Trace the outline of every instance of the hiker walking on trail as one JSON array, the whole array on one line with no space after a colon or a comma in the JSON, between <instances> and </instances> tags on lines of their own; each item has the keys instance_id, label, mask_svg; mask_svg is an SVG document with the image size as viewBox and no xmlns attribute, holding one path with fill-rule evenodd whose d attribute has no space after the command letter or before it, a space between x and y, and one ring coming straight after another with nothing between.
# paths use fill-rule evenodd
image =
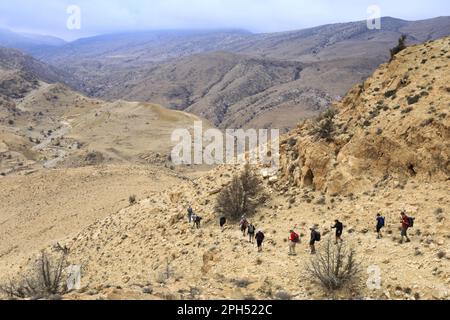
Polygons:
<instances>
[{"instance_id":1,"label":"hiker walking on trail","mask_svg":"<svg viewBox=\"0 0 450 320\"><path fill-rule=\"evenodd\" d=\"M321 240L321 235L319 231L317 230L317 226L315 225L310 228L311 234L310 244L311 254L316 254L316 252L315 243Z\"/></svg>"},{"instance_id":2,"label":"hiker walking on trail","mask_svg":"<svg viewBox=\"0 0 450 320\"><path fill-rule=\"evenodd\" d=\"M191 217L192 227L193 228L195 228L196 224L195 222L197 218L197 216L194 212Z\"/></svg>"},{"instance_id":3,"label":"hiker walking on trail","mask_svg":"<svg viewBox=\"0 0 450 320\"><path fill-rule=\"evenodd\" d=\"M245 216L244 215L241 219L240 224L241 233L242 231L243 233L244 238L246 235L247 228L249 224Z\"/></svg>"},{"instance_id":4,"label":"hiker walking on trail","mask_svg":"<svg viewBox=\"0 0 450 320\"><path fill-rule=\"evenodd\" d=\"M249 238L249 242L253 244L254 242L256 229L254 225L250 223L247 229L247 231Z\"/></svg>"},{"instance_id":5,"label":"hiker walking on trail","mask_svg":"<svg viewBox=\"0 0 450 320\"><path fill-rule=\"evenodd\" d=\"M380 213L378 214L377 215L377 219L376 217L377 223L376 227L377 235L377 239L381 239L383 237L382 232L382 230L385 226L385 219Z\"/></svg>"},{"instance_id":6,"label":"hiker walking on trail","mask_svg":"<svg viewBox=\"0 0 450 320\"><path fill-rule=\"evenodd\" d=\"M340 240L341 244L343 241L342 237L344 226L339 220L335 220L335 224L332 228L332 229L336 229L336 236L335 234L336 239L335 244L337 245Z\"/></svg>"},{"instance_id":7,"label":"hiker walking on trail","mask_svg":"<svg viewBox=\"0 0 450 320\"><path fill-rule=\"evenodd\" d=\"M222 216L219 220L220 227L223 233L224 230L224 227L227 221L226 217L224 216Z\"/></svg>"},{"instance_id":8,"label":"hiker walking on trail","mask_svg":"<svg viewBox=\"0 0 450 320\"><path fill-rule=\"evenodd\" d=\"M405 238L407 243L411 242L407 234L408 229L412 227L414 222L414 219L410 217L407 216L405 211L404 210L401 214L401 238L400 243L401 245L404 241L404 237Z\"/></svg>"},{"instance_id":9,"label":"hiker walking on trail","mask_svg":"<svg viewBox=\"0 0 450 320\"><path fill-rule=\"evenodd\" d=\"M197 215L195 217L194 224L198 230L199 229L200 229L201 220L203 219L203 218Z\"/></svg>"},{"instance_id":10,"label":"hiker walking on trail","mask_svg":"<svg viewBox=\"0 0 450 320\"><path fill-rule=\"evenodd\" d=\"M191 206L189 206L188 211L187 209L188 215L187 213L188 219L189 224L194 221L193 220L192 218L194 214L193 210Z\"/></svg>"},{"instance_id":11,"label":"hiker walking on trail","mask_svg":"<svg viewBox=\"0 0 450 320\"><path fill-rule=\"evenodd\" d=\"M262 230L261 230L257 232L255 237L257 244L258 252L262 252L262 248L263 242L265 238L265 236Z\"/></svg>"},{"instance_id":12,"label":"hiker walking on trail","mask_svg":"<svg viewBox=\"0 0 450 320\"><path fill-rule=\"evenodd\" d=\"M300 243L300 236L294 230L290 230L289 243L289 255L292 256L296 256L296 247L297 243Z\"/></svg>"}]
</instances>

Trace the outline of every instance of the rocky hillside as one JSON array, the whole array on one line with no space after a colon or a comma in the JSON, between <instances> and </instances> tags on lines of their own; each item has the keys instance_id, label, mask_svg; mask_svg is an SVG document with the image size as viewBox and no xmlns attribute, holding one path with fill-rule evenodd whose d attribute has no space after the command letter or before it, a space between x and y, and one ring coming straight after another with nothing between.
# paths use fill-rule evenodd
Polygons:
<instances>
[{"instance_id":1,"label":"rocky hillside","mask_svg":"<svg viewBox=\"0 0 450 320\"><path fill-rule=\"evenodd\" d=\"M396 181L400 186L411 178L417 178L423 181L446 181L450 176L450 124L449 113L450 89L449 85L450 41L449 37L408 48L397 55L392 62L381 66L370 78L350 91L343 101L335 105L337 115L331 120L323 119L305 122L289 134L282 147L283 178L290 184L301 187L310 187L332 194L337 193L346 194L357 191L368 191L375 187L380 187L391 181ZM323 137L311 134L318 127L328 133Z\"/></svg>"},{"instance_id":2,"label":"rocky hillside","mask_svg":"<svg viewBox=\"0 0 450 320\"><path fill-rule=\"evenodd\" d=\"M292 82L298 80L304 67L302 63L256 58L222 52L216 53L196 55L173 62L156 66L148 70L143 70L138 74L133 74L133 80L128 81L125 87L119 82L101 90L100 96L107 96L113 99L122 98L127 100L150 101L175 109L189 112L210 120L217 126L225 128L240 127L253 124L260 119L269 111L278 110L284 105L293 106L305 93L306 89L297 88ZM299 103L298 110L306 115L312 114L325 108L332 99L323 94L324 98L322 103L313 104ZM263 123L270 127L271 122Z\"/></svg>"},{"instance_id":3,"label":"rocky hillside","mask_svg":"<svg viewBox=\"0 0 450 320\"><path fill-rule=\"evenodd\" d=\"M56 239L70 248L70 263L82 265L82 289L68 294L67 299L306 299L450 299L450 270L449 265L450 221L447 216L450 211L448 157L449 148L448 89L449 37L407 48L390 63L382 66L362 85L355 88L336 107L338 113L334 118L328 112L319 122L332 121L331 130L320 130L311 122L303 124L284 138L281 150L282 166L279 175L270 177L261 170L267 200L261 204L252 220L266 235L264 251L258 254L255 247L247 242L235 225L229 224L224 232L220 231L214 207L218 192L230 183L231 176L242 169L238 166L222 166L195 180L184 180L162 192L154 191L137 203L114 213L69 236ZM332 235L331 225L337 217L345 224L344 242L355 250L363 272L350 287L332 294L326 294L305 270L310 258L308 243L308 227L318 224L325 240ZM412 243L399 244L400 210L416 218L415 226L410 232ZM288 231L293 228L300 232L302 240L297 256L288 256ZM202 229L196 230L187 224L185 212L189 203L204 219ZM29 262L24 258L13 259L11 255L2 266L4 277ZM368 268L380 268L381 288L373 290L367 287ZM382 212L387 222L384 239L376 240L375 215ZM320 132L323 138L313 136L311 132Z\"/></svg>"},{"instance_id":4,"label":"rocky hillside","mask_svg":"<svg viewBox=\"0 0 450 320\"><path fill-rule=\"evenodd\" d=\"M55 37L32 34L14 32L7 29L0 28L0 41L1 45L5 47L12 48L26 52L30 54L35 54L64 45L66 42L63 40Z\"/></svg>"},{"instance_id":5,"label":"rocky hillside","mask_svg":"<svg viewBox=\"0 0 450 320\"><path fill-rule=\"evenodd\" d=\"M80 87L80 84L73 75L65 71L64 68L60 69L56 67L47 64L17 50L3 47L0 47L0 67L3 71L7 70L20 72L30 78L32 78L49 83L59 83L66 84L74 88Z\"/></svg>"}]
</instances>

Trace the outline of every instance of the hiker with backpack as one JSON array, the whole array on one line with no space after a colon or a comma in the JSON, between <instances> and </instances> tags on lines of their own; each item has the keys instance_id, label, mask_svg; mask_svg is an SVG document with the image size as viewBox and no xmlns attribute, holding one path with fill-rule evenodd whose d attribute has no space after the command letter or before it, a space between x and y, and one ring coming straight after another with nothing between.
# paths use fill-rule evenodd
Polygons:
<instances>
[{"instance_id":1,"label":"hiker with backpack","mask_svg":"<svg viewBox=\"0 0 450 320\"><path fill-rule=\"evenodd\" d=\"M203 218L197 215L195 217L194 224L198 230L199 229L200 229L201 220L203 219Z\"/></svg>"},{"instance_id":2,"label":"hiker with backpack","mask_svg":"<svg viewBox=\"0 0 450 320\"><path fill-rule=\"evenodd\" d=\"M311 238L310 242L311 254L316 254L316 250L315 245L316 242L321 241L321 235L319 231L317 230L317 226L315 225L310 228L311 232Z\"/></svg>"},{"instance_id":3,"label":"hiker with backpack","mask_svg":"<svg viewBox=\"0 0 450 320\"><path fill-rule=\"evenodd\" d=\"M400 244L403 244L404 240L405 236L406 237L406 241L407 243L411 242L407 234L408 229L414 226L414 218L407 216L405 211L404 210L401 214L401 237Z\"/></svg>"},{"instance_id":4,"label":"hiker with backpack","mask_svg":"<svg viewBox=\"0 0 450 320\"><path fill-rule=\"evenodd\" d=\"M251 222L248 226L247 231L249 238L249 242L253 244L254 242L256 229L254 225Z\"/></svg>"},{"instance_id":5,"label":"hiker with backpack","mask_svg":"<svg viewBox=\"0 0 450 320\"><path fill-rule=\"evenodd\" d=\"M257 244L258 252L262 252L262 248L263 242L265 238L265 236L262 230L261 230L256 233L255 237Z\"/></svg>"},{"instance_id":6,"label":"hiker with backpack","mask_svg":"<svg viewBox=\"0 0 450 320\"><path fill-rule=\"evenodd\" d=\"M242 216L240 223L240 228L242 233L243 231L243 235L244 237L246 236L246 232L249 224L248 221L245 216Z\"/></svg>"},{"instance_id":7,"label":"hiker with backpack","mask_svg":"<svg viewBox=\"0 0 450 320\"><path fill-rule=\"evenodd\" d=\"M339 220L335 220L335 224L332 228L332 229L336 229L336 236L335 234L336 239L335 244L337 245L340 240L341 244L343 241L342 237L344 226Z\"/></svg>"},{"instance_id":8,"label":"hiker with backpack","mask_svg":"<svg viewBox=\"0 0 450 320\"><path fill-rule=\"evenodd\" d=\"M382 231L382 230L385 226L385 219L380 213L378 214L377 215L377 219L376 217L377 223L376 227L377 235L377 239L379 239L383 238Z\"/></svg>"},{"instance_id":9,"label":"hiker with backpack","mask_svg":"<svg viewBox=\"0 0 450 320\"><path fill-rule=\"evenodd\" d=\"M224 227L227 221L226 217L224 216L222 216L219 220L220 227L223 233L224 230Z\"/></svg>"},{"instance_id":10,"label":"hiker with backpack","mask_svg":"<svg viewBox=\"0 0 450 320\"><path fill-rule=\"evenodd\" d=\"M300 236L294 230L290 230L289 243L289 256L296 256L296 247L297 243L300 243Z\"/></svg>"}]
</instances>

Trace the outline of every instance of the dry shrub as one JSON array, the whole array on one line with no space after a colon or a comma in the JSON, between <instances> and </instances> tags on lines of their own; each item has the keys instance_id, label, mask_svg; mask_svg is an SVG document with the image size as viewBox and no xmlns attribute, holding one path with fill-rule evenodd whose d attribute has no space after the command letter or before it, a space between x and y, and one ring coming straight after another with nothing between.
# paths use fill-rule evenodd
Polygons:
<instances>
[{"instance_id":1,"label":"dry shrub","mask_svg":"<svg viewBox=\"0 0 450 320\"><path fill-rule=\"evenodd\" d=\"M68 265L67 264L68 251L60 251L59 255L50 255L43 251L35 263L28 272L17 279L10 280L8 284L4 284L0 286L0 292L6 295L10 298L16 298L23 299L30 298L37 299L48 298L52 296L65 294L67 292L66 283L66 275L64 271Z\"/></svg>"},{"instance_id":2,"label":"dry shrub","mask_svg":"<svg viewBox=\"0 0 450 320\"><path fill-rule=\"evenodd\" d=\"M136 195L131 195L129 198L129 204L132 205L136 204L137 200L136 199Z\"/></svg>"},{"instance_id":3,"label":"dry shrub","mask_svg":"<svg viewBox=\"0 0 450 320\"><path fill-rule=\"evenodd\" d=\"M335 125L334 121L336 116L338 113L336 109L330 108L319 116L316 120L311 131L310 132L316 139L321 140L332 141L335 131Z\"/></svg>"},{"instance_id":4,"label":"dry shrub","mask_svg":"<svg viewBox=\"0 0 450 320\"><path fill-rule=\"evenodd\" d=\"M316 256L312 258L307 267L307 271L311 274L313 278L319 281L326 290L333 291L343 288L347 284L351 283L357 276L360 270L359 263L356 262L356 254L353 249L349 249L343 244L335 245L329 237L323 247L318 252Z\"/></svg>"},{"instance_id":5,"label":"dry shrub","mask_svg":"<svg viewBox=\"0 0 450 320\"><path fill-rule=\"evenodd\" d=\"M262 191L261 182L259 178L251 169L249 165L246 165L244 170L241 174L233 176L231 183L220 192L217 198L215 209L218 214L227 218L232 221L238 221L243 215L250 216L254 213L259 203L261 203L264 196Z\"/></svg>"},{"instance_id":6,"label":"dry shrub","mask_svg":"<svg viewBox=\"0 0 450 320\"><path fill-rule=\"evenodd\" d=\"M395 47L390 50L391 58L391 62L397 54L405 49L406 49L406 41L407 37L406 35L402 35L399 39L397 46Z\"/></svg>"}]
</instances>

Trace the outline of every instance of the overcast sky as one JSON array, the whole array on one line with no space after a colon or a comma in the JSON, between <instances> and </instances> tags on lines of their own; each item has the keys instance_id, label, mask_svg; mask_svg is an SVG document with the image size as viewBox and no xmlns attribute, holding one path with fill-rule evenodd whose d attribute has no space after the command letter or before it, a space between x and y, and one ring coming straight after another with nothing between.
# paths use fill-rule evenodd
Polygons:
<instances>
[{"instance_id":1,"label":"overcast sky","mask_svg":"<svg viewBox=\"0 0 450 320\"><path fill-rule=\"evenodd\" d=\"M0 27L7 28L17 31L29 32L59 36L68 40L98 34L137 30L176 29L203 29L236 28L257 32L270 32L291 30L331 23L364 20L368 17L367 8L371 5L379 5L382 16L390 16L410 20L417 20L446 15L450 15L450 0L444 0L278 0L0 0ZM68 15L67 8L71 5L77 5L81 10L81 30L68 30L67 25Z\"/></svg>"}]
</instances>

